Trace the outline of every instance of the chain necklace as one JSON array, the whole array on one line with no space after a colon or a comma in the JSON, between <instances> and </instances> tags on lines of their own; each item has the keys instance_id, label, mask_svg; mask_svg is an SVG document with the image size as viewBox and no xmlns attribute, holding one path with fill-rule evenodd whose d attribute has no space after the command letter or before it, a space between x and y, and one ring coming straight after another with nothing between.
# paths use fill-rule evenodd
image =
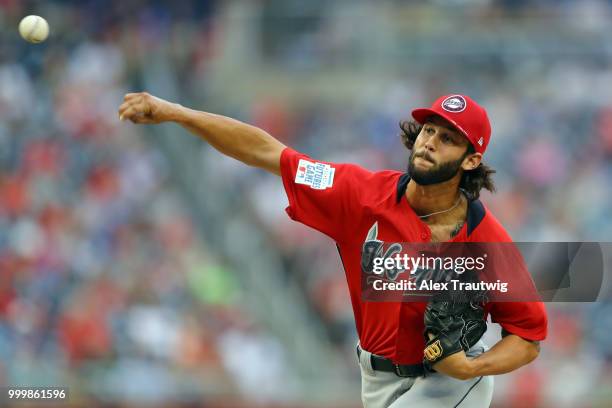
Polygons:
<instances>
[{"instance_id":1,"label":"chain necklace","mask_svg":"<svg viewBox=\"0 0 612 408\"><path fill-rule=\"evenodd\" d=\"M461 200L461 191L454 205L451 207L445 210L439 211L424 215L420 215L419 218L423 219L431 216L448 212L452 210L458 206Z\"/></svg>"}]
</instances>

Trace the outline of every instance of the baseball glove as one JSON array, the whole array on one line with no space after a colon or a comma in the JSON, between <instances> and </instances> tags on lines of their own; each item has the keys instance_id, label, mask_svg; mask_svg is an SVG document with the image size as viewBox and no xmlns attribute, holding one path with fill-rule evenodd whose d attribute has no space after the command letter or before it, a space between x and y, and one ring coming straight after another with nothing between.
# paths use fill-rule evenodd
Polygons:
<instances>
[{"instance_id":1,"label":"baseball glove","mask_svg":"<svg viewBox=\"0 0 612 408\"><path fill-rule=\"evenodd\" d=\"M484 304L486 300L485 292L480 291L447 291L434 295L427 305L424 316L426 346L424 350L424 366L433 371L433 365L444 358L461 351L468 351L480 339L487 329L484 310Z\"/></svg>"}]
</instances>

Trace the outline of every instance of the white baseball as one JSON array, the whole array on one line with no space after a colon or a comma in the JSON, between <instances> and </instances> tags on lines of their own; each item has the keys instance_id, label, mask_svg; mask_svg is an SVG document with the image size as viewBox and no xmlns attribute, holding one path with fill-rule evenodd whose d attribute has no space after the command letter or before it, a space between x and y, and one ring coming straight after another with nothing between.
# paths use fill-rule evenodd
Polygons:
<instances>
[{"instance_id":1,"label":"white baseball","mask_svg":"<svg viewBox=\"0 0 612 408\"><path fill-rule=\"evenodd\" d=\"M49 26L46 20L40 16L34 15L28 15L22 19L19 25L19 31L21 36L27 41L33 43L39 43L43 41L48 37L49 31Z\"/></svg>"}]
</instances>

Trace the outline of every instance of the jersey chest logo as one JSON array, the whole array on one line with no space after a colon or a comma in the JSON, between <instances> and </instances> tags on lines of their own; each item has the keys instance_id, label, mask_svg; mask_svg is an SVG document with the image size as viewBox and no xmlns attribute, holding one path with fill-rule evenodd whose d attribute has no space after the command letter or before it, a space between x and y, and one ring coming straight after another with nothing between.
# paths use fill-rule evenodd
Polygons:
<instances>
[{"instance_id":1,"label":"jersey chest logo","mask_svg":"<svg viewBox=\"0 0 612 408\"><path fill-rule=\"evenodd\" d=\"M384 251L384 242L377 239L378 231L378 222L375 222L370 229L368 233L365 241L362 246L361 265L362 271L370 274L374 273L375 263L375 259L389 259L402 252L403 248L400 243L392 243ZM405 271L405 269L395 268L385 268L386 277L391 280L395 280L400 273Z\"/></svg>"},{"instance_id":2,"label":"jersey chest logo","mask_svg":"<svg viewBox=\"0 0 612 408\"><path fill-rule=\"evenodd\" d=\"M427 258L440 258L439 254L434 253L423 243L420 247L416 244L393 242L386 242L378 239L378 222L373 222L362 245L361 256L361 270L371 278L367 279L384 279L390 281L396 281L399 275L406 272L410 276L406 278L412 281L419 287L425 282L438 283L446 283L462 273L455 269L452 264L448 264L441 262L429 262Z\"/></svg>"}]
</instances>

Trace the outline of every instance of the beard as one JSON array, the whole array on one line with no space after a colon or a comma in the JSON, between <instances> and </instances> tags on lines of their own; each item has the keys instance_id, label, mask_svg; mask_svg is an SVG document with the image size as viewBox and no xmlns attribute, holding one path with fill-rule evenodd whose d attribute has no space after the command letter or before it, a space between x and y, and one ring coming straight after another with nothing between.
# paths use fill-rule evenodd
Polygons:
<instances>
[{"instance_id":1,"label":"beard","mask_svg":"<svg viewBox=\"0 0 612 408\"><path fill-rule=\"evenodd\" d=\"M458 172L465 156L462 157L457 160L438 164L433 161L427 152L416 155L414 151L410 154L408 172L411 178L418 184L423 186L441 183L452 179ZM418 157L427 160L435 165L428 169L417 169L414 164L414 159Z\"/></svg>"}]
</instances>

